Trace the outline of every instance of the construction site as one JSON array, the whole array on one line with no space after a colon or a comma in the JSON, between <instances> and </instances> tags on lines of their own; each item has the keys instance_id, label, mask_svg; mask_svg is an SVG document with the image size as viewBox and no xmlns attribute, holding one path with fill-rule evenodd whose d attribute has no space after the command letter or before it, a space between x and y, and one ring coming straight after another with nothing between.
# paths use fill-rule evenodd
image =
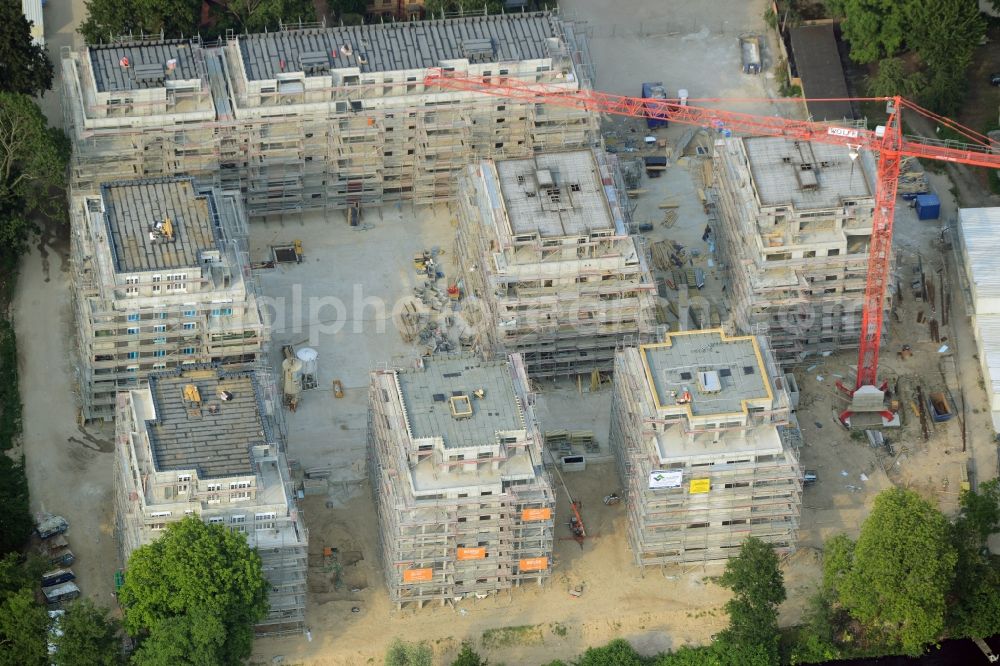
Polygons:
<instances>
[{"instance_id":1,"label":"construction site","mask_svg":"<svg viewBox=\"0 0 1000 666\"><path fill-rule=\"evenodd\" d=\"M67 388L50 402L72 427L42 426L38 400L25 400L26 437L61 463L32 469L33 494L106 542L81 545L86 594L101 592L130 553L187 513L243 533L263 556L273 607L256 640L252 663L367 664L382 657L392 638L427 643L444 663L468 640L493 662L530 664L577 657L586 647L624 636L645 655L703 643L725 626L725 592L712 581L748 535L777 549L790 598L781 608L782 626L801 622L822 577L821 548L834 533L855 536L879 490L911 487L951 511L961 490L996 474L990 397L977 382L996 363L990 354L989 212L959 212L947 175L921 172L913 156L898 177L899 195L939 194L937 218L899 200L878 200L886 180L873 159L881 138L859 121L814 125L804 103L778 103L775 81L741 69L740 41L750 26L761 35L762 71L773 69L777 46L761 19L765 2L675 3L669 21L648 20L663 7L643 0L635 25L612 3L566 0L571 9L334 27L290 25L262 34L230 34L219 41L135 39L62 50L64 128L72 140L70 244L60 277L72 298L58 302L36 267L29 283L69 313L66 335L53 340L35 312L35 291L20 297L30 376ZM114 418L113 463L101 451L101 422ZM59 491L87 475L78 505ZM885 283L869 289L874 256ZM113 503L92 489L113 483ZM893 212L895 238L885 231L885 210ZM849 418L859 404L874 418Z\"/></svg>"},{"instance_id":2,"label":"construction site","mask_svg":"<svg viewBox=\"0 0 1000 666\"><path fill-rule=\"evenodd\" d=\"M416 360L411 367L373 371L369 396L369 481L378 512L379 544L390 599L399 609L408 605L423 606L426 602L453 603L470 596L481 600L527 583L543 584L551 574L555 498L542 457L542 444L532 408L526 373L519 355L489 362L475 357L429 357Z\"/></svg>"},{"instance_id":3,"label":"construction site","mask_svg":"<svg viewBox=\"0 0 1000 666\"><path fill-rule=\"evenodd\" d=\"M268 585L269 613L256 627L258 634L301 633L305 630L306 583L308 533L294 501L280 426L280 411L276 419L268 414L274 405L274 386L252 371L227 372L214 367L196 367L151 375L143 388L118 393L115 421L115 535L123 563L138 548L158 538L167 525L192 514L209 524L218 524L243 535L260 556Z\"/></svg>"},{"instance_id":4,"label":"construction site","mask_svg":"<svg viewBox=\"0 0 1000 666\"><path fill-rule=\"evenodd\" d=\"M85 421L113 418L117 392L139 387L151 372L200 363L217 363L229 366L252 365L268 340L268 328L259 311L257 288L248 266L246 218L240 196L197 185L190 177L102 183L98 194L72 197L71 239L81 418Z\"/></svg>"},{"instance_id":5,"label":"construction site","mask_svg":"<svg viewBox=\"0 0 1000 666\"><path fill-rule=\"evenodd\" d=\"M785 386L795 380L779 372L763 337L728 337L719 329L668 334L662 342L621 349L616 356L610 437L628 502L628 540L636 564L643 567L675 563L709 562L727 559L751 535L773 545L779 554L795 551L802 491L802 474L797 457L802 438L792 412L797 391L790 396Z\"/></svg>"},{"instance_id":6,"label":"construction site","mask_svg":"<svg viewBox=\"0 0 1000 666\"><path fill-rule=\"evenodd\" d=\"M656 289L647 264L647 253L641 239L630 234L629 206L616 158L600 151L540 153L529 159L485 160L467 169L461 184L458 245L465 290L476 299L479 309L464 313L478 328L480 345L488 353L520 353L532 377L570 377L612 370L615 347L626 339L637 342L651 335L655 324L653 298Z\"/></svg>"},{"instance_id":7,"label":"construction site","mask_svg":"<svg viewBox=\"0 0 1000 666\"><path fill-rule=\"evenodd\" d=\"M722 261L728 266L730 308L734 325L741 332L766 333L778 362L798 365L808 358L843 349L858 348L874 204L875 160L869 152L849 156L841 147L774 137L743 137L716 141L712 158L715 196L718 204L719 250ZM887 297L886 310L890 306L891 293Z\"/></svg>"},{"instance_id":8,"label":"construction site","mask_svg":"<svg viewBox=\"0 0 1000 666\"><path fill-rule=\"evenodd\" d=\"M526 157L537 151L591 145L599 139L593 114L424 87L429 69L458 71L489 80L515 76L574 90L589 84L586 43L577 37L575 24L543 12L400 23L380 23L349 27L297 26L263 34L233 35L221 45L206 47L197 40L138 41L63 50L62 59L64 122L74 144L69 181L74 192L95 191L107 180L184 175L242 194L251 217L308 210L356 209L398 200L427 204L453 199L460 170L481 157Z\"/></svg>"}]
</instances>

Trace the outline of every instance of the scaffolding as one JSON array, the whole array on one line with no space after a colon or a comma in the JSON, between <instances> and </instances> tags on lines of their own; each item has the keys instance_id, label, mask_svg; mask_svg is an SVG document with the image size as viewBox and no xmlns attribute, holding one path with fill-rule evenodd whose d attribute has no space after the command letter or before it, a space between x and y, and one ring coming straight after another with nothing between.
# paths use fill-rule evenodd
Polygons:
<instances>
[{"instance_id":1,"label":"scaffolding","mask_svg":"<svg viewBox=\"0 0 1000 666\"><path fill-rule=\"evenodd\" d=\"M492 354L519 353L534 378L577 375L612 371L615 347L627 336L643 340L653 331L655 286L649 270L647 252L637 238L630 235L629 209L615 164L601 152L587 150L538 154L529 159L486 160L465 170L460 198L457 249L467 292L476 298L477 342L482 351Z\"/></svg>"},{"instance_id":2,"label":"scaffolding","mask_svg":"<svg viewBox=\"0 0 1000 666\"><path fill-rule=\"evenodd\" d=\"M424 88L426 70L442 66L489 78L510 77L562 86L570 90L590 85L584 33L548 11L402 24L374 24L354 28L288 28L262 35L231 35L218 46L205 46L196 40L134 41L62 52L66 125L74 143L70 182L74 191L95 191L105 180L185 174L221 188L242 191L250 216L405 201L429 205L454 198L458 173L469 163L485 157L524 157L540 151L597 144L597 122L590 112ZM137 79L139 64L148 69L170 62L159 79ZM468 38L457 39L460 49L445 37L458 30ZM478 35L491 45L477 52Z\"/></svg>"},{"instance_id":3,"label":"scaffolding","mask_svg":"<svg viewBox=\"0 0 1000 666\"><path fill-rule=\"evenodd\" d=\"M480 598L503 593L527 583L543 584L551 574L555 496L541 459L541 440L533 414L533 403L522 361L516 356L492 362L476 357L429 357L408 368L380 369L372 373L369 393L368 454L369 475L379 523L379 551L391 600L398 609L433 602L450 604L470 596ZM462 410L448 412L446 397L469 400ZM427 417L436 408L438 417Z\"/></svg>"},{"instance_id":4,"label":"scaffolding","mask_svg":"<svg viewBox=\"0 0 1000 666\"><path fill-rule=\"evenodd\" d=\"M673 333L659 344L620 348L616 357L611 429L611 442L628 505L628 539L636 564L642 567L682 563L704 563L731 558L749 535L760 538L782 553L794 551L799 521L802 482L797 451L782 432L795 429L784 378L779 375L762 338L727 338L720 330ZM741 402L744 408L727 411ZM756 375L761 383L746 380Z\"/></svg>"},{"instance_id":5,"label":"scaffolding","mask_svg":"<svg viewBox=\"0 0 1000 666\"><path fill-rule=\"evenodd\" d=\"M246 217L238 194L197 187L191 179L172 178L106 184L98 196L73 196L71 212L71 263L74 274L73 299L77 328L77 364L80 387L80 406L84 420L112 419L118 391L139 387L151 372L204 363L217 363L229 367L250 367L260 358L269 337L269 326L260 308L258 281L249 269ZM156 238L156 225L172 218L178 239ZM180 244L189 245L187 260L181 260Z\"/></svg>"},{"instance_id":6,"label":"scaffolding","mask_svg":"<svg viewBox=\"0 0 1000 666\"><path fill-rule=\"evenodd\" d=\"M133 551L157 538L168 524L189 515L246 535L248 543L260 556L269 587L267 615L254 627L258 635L304 632L305 625L306 583L308 534L296 504L285 455L280 411L267 370L228 372L215 366L198 366L155 375L146 388L123 391L117 394L115 416L115 535L123 565Z\"/></svg>"},{"instance_id":7,"label":"scaffolding","mask_svg":"<svg viewBox=\"0 0 1000 666\"><path fill-rule=\"evenodd\" d=\"M742 331L765 331L778 361L785 365L799 364L811 356L857 347L868 264L868 249L872 230L874 158L865 152L853 160L841 150L826 146L771 137L722 139L716 143L712 162L716 201L719 212L718 246L727 274L735 327ZM890 308L892 290L887 290L886 309Z\"/></svg>"}]
</instances>

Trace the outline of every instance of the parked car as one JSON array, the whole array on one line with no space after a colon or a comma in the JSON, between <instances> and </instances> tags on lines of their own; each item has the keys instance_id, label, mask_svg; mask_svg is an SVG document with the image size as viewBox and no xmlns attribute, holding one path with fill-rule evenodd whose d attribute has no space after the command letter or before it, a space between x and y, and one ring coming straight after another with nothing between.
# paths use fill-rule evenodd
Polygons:
<instances>
[{"instance_id":1,"label":"parked car","mask_svg":"<svg viewBox=\"0 0 1000 666\"><path fill-rule=\"evenodd\" d=\"M70 569L62 569L51 570L42 574L42 587L50 587L74 580L75 576L74 572Z\"/></svg>"},{"instance_id":2,"label":"parked car","mask_svg":"<svg viewBox=\"0 0 1000 666\"><path fill-rule=\"evenodd\" d=\"M990 76L990 81L991 85L996 86L1000 86L1000 73L992 73Z\"/></svg>"},{"instance_id":3,"label":"parked car","mask_svg":"<svg viewBox=\"0 0 1000 666\"><path fill-rule=\"evenodd\" d=\"M56 586L44 588L42 590L48 604L55 604L74 599L80 596L80 590L76 584L72 582L66 582Z\"/></svg>"},{"instance_id":4,"label":"parked car","mask_svg":"<svg viewBox=\"0 0 1000 666\"><path fill-rule=\"evenodd\" d=\"M37 521L36 530L40 538L45 539L63 533L68 529L68 522L61 516L49 514L42 514Z\"/></svg>"},{"instance_id":5,"label":"parked car","mask_svg":"<svg viewBox=\"0 0 1000 666\"><path fill-rule=\"evenodd\" d=\"M75 556L69 546L69 544L64 535L57 535L47 539L42 542L42 553L48 560L51 565L64 567L73 564L75 560Z\"/></svg>"},{"instance_id":6,"label":"parked car","mask_svg":"<svg viewBox=\"0 0 1000 666\"><path fill-rule=\"evenodd\" d=\"M818 475L816 470L810 470L808 469L804 471L803 481L805 485L810 485L814 483L818 480Z\"/></svg>"}]
</instances>

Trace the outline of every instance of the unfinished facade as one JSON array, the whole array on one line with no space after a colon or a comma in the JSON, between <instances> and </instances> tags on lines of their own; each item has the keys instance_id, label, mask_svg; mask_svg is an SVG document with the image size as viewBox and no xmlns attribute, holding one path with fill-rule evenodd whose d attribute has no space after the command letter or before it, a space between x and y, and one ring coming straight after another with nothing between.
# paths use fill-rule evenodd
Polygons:
<instances>
[{"instance_id":1,"label":"unfinished facade","mask_svg":"<svg viewBox=\"0 0 1000 666\"><path fill-rule=\"evenodd\" d=\"M627 498L629 543L638 566L717 561L736 555L745 537L756 536L784 553L794 549L799 521L802 483L797 448L800 433L790 421L790 405L786 378L780 375L762 337L727 337L720 329L668 334L663 342L622 349L616 359L610 440Z\"/></svg>"},{"instance_id":2,"label":"unfinished facade","mask_svg":"<svg viewBox=\"0 0 1000 666\"><path fill-rule=\"evenodd\" d=\"M533 378L584 374L612 370L615 348L624 340L638 341L653 330L655 287L643 249L629 231L629 220L619 173L609 155L589 150L538 154L528 159L486 160L467 168L461 189L458 250L467 292L477 298L476 326L481 346L490 353L520 353Z\"/></svg>"},{"instance_id":3,"label":"unfinished facade","mask_svg":"<svg viewBox=\"0 0 1000 666\"><path fill-rule=\"evenodd\" d=\"M150 376L147 387L119 393L116 414L115 466L116 510L115 531L124 564L134 550L158 537L167 524L193 514L208 524L217 524L246 535L249 545L258 551L269 586L270 613L256 626L259 633L304 631L308 535L294 502L280 429L269 412L277 404L261 377L251 371L227 372L215 367L199 367Z\"/></svg>"},{"instance_id":4,"label":"unfinished facade","mask_svg":"<svg viewBox=\"0 0 1000 666\"><path fill-rule=\"evenodd\" d=\"M446 604L474 594L478 599L529 582L543 583L551 573L555 497L542 461L541 443L522 360L516 354L507 359L486 362L478 357L430 357L419 360L411 367L373 371L369 393L369 476L378 511L380 551L391 600L399 608L435 601Z\"/></svg>"},{"instance_id":5,"label":"unfinished facade","mask_svg":"<svg viewBox=\"0 0 1000 666\"><path fill-rule=\"evenodd\" d=\"M545 12L327 28L289 29L270 33L232 36L221 46L208 48L192 40L112 44L63 52L65 126L74 143L70 182L74 190L95 190L104 180L182 174L242 192L251 216L406 200L428 204L453 197L458 170L482 156L523 156L556 147L590 145L596 140L596 120L588 112L499 99L483 94L425 89L423 81L431 69L441 68L469 76L519 79L577 89L588 81L586 47L574 25Z\"/></svg>"},{"instance_id":6,"label":"unfinished facade","mask_svg":"<svg viewBox=\"0 0 1000 666\"><path fill-rule=\"evenodd\" d=\"M191 179L174 178L105 184L98 194L73 197L71 213L72 257L82 411L85 420L113 417L116 392L139 385L151 372L196 363L215 362L230 365L252 363L260 353L267 334L248 267L246 248L246 221L238 194L196 187Z\"/></svg>"},{"instance_id":7,"label":"unfinished facade","mask_svg":"<svg viewBox=\"0 0 1000 666\"><path fill-rule=\"evenodd\" d=\"M793 364L817 354L858 346L872 224L875 164L867 150L852 160L846 148L773 137L727 138L716 142L713 161L715 191L719 207L719 247L728 272L731 307L736 328L744 333L767 334L777 359L781 364Z\"/></svg>"}]
</instances>

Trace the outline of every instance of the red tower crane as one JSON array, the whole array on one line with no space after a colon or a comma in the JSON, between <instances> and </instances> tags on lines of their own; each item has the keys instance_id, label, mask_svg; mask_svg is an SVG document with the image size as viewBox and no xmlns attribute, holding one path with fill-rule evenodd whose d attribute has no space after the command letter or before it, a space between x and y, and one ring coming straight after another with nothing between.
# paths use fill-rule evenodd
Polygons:
<instances>
[{"instance_id":1,"label":"red tower crane","mask_svg":"<svg viewBox=\"0 0 1000 666\"><path fill-rule=\"evenodd\" d=\"M508 77L471 77L454 72L435 69L424 80L425 86L450 90L482 93L503 98L625 116L658 119L747 136L769 136L839 145L847 148L852 159L856 159L860 150L870 150L878 155L873 223L863 307L855 391L865 385L885 390L885 383L879 386L877 377L880 345L884 315L883 304L890 277L891 246L894 212L901 161L905 156L1000 169L1000 145L984 136L899 97L871 98L887 102L888 118L885 125L872 130L826 123L757 115L699 106L691 102L727 102L723 99L690 100L638 98L569 87L555 83L534 83ZM957 132L971 142L944 141L902 135L900 114L905 107Z\"/></svg>"}]
</instances>

